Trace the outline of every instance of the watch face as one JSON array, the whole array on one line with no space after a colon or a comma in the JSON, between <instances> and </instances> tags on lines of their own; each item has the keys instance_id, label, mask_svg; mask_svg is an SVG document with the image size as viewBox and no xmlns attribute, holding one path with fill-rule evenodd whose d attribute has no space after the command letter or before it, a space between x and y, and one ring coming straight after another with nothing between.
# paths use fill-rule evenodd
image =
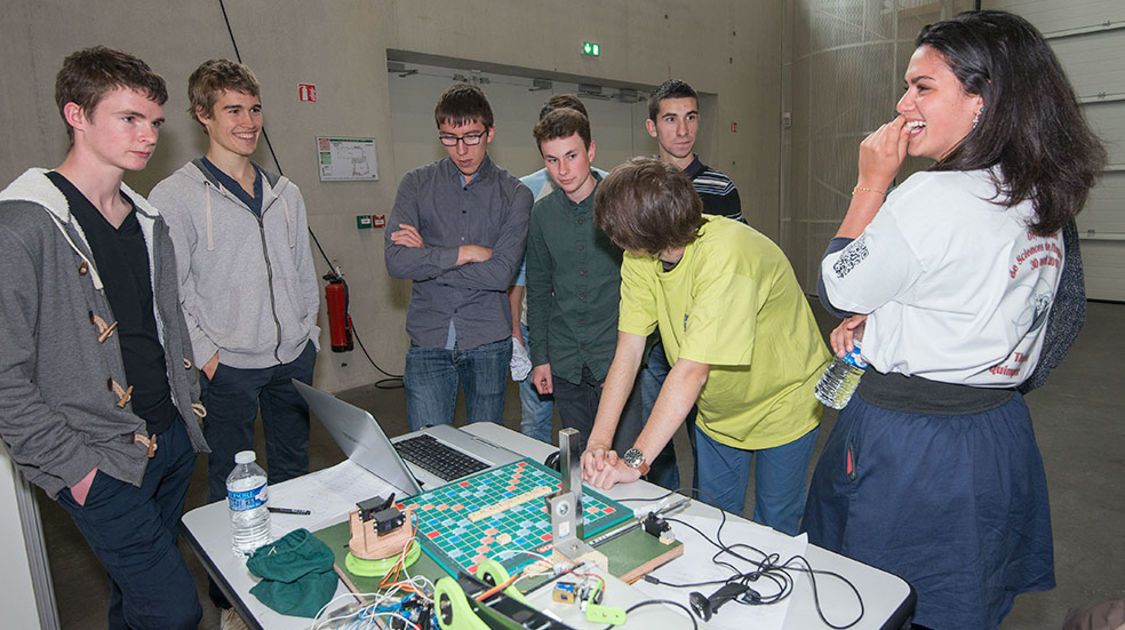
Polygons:
<instances>
[{"instance_id":1,"label":"watch face","mask_svg":"<svg viewBox=\"0 0 1125 630\"><path fill-rule=\"evenodd\" d=\"M631 468L638 468L644 461L644 457L642 451L635 447L634 447L627 450L624 454L624 460L627 466Z\"/></svg>"}]
</instances>

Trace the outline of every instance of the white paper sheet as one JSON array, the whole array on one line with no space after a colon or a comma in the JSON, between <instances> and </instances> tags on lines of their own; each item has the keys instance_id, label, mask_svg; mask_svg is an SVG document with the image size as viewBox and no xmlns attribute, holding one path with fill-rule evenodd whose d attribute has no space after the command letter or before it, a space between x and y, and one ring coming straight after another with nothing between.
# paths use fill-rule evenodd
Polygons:
<instances>
[{"instance_id":1,"label":"white paper sheet","mask_svg":"<svg viewBox=\"0 0 1125 630\"><path fill-rule=\"evenodd\" d=\"M295 529L303 527L311 531L315 531L343 521L350 510L354 509L358 497L362 500L378 495L386 496L394 490L390 485L351 461L346 460L334 466L311 474L302 480L308 484L297 486L282 484L271 488L270 506L311 510L311 515L271 514L271 530L275 539Z\"/></svg>"},{"instance_id":2,"label":"white paper sheet","mask_svg":"<svg viewBox=\"0 0 1125 630\"><path fill-rule=\"evenodd\" d=\"M680 523L672 523L672 530L691 552L657 569L651 575L675 583L691 583L730 577L734 572L729 568L714 564L711 557L719 550L693 530ZM767 554L777 554L779 564L794 556L804 554L807 546L807 536L791 537L752 522L736 522L728 520L721 530L722 542L727 545L738 543L749 544ZM791 599L789 597L776 604L751 606L732 601L725 603L704 626L700 619L701 627L737 630L779 630L783 627ZM675 588L639 580L633 585L650 597L677 601L689 607L689 593L697 590L707 597L720 588L720 584L685 588ZM714 541L721 522L718 517L692 516L691 522ZM765 598L776 592L777 586L765 579L760 579L751 586ZM750 572L755 568L752 564L724 554L720 559L730 562L742 572ZM738 548L738 553L751 559L760 560L762 555L745 548ZM804 573L789 571L795 586L805 579Z\"/></svg>"}]
</instances>

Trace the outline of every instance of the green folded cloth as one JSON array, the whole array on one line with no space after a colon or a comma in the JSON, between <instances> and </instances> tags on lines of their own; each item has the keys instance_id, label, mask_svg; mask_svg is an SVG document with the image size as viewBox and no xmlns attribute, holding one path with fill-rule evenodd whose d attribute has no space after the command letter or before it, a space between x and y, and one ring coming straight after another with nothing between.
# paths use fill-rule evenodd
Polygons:
<instances>
[{"instance_id":1,"label":"green folded cloth","mask_svg":"<svg viewBox=\"0 0 1125 630\"><path fill-rule=\"evenodd\" d=\"M265 605L282 614L311 618L331 599L336 589L338 579L333 569L334 558L331 549L304 528L293 531L276 541L258 548L247 561L247 569L262 580L249 591Z\"/></svg>"}]
</instances>

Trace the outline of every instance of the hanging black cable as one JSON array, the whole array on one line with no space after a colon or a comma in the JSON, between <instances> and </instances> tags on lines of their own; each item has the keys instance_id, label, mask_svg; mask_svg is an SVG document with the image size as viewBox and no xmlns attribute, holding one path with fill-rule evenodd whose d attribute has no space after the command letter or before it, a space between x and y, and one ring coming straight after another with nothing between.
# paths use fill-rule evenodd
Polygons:
<instances>
[{"instance_id":1,"label":"hanging black cable","mask_svg":"<svg viewBox=\"0 0 1125 630\"><path fill-rule=\"evenodd\" d=\"M241 63L242 61L229 20L229 18L223 0L218 0L225 24L227 28L237 61Z\"/></svg>"},{"instance_id":2,"label":"hanging black cable","mask_svg":"<svg viewBox=\"0 0 1125 630\"><path fill-rule=\"evenodd\" d=\"M389 372L377 364L370 355L356 329L353 326L352 333L366 358L377 371L389 377L375 382L374 386L379 389L396 389L402 387L402 375ZM218 0L223 17L237 61L242 64L242 60L226 9L224 0ZM267 131L263 125L261 132L277 171L279 175L284 175L284 173ZM335 271L335 266L327 254L310 225L308 231L313 242L331 271Z\"/></svg>"}]
</instances>

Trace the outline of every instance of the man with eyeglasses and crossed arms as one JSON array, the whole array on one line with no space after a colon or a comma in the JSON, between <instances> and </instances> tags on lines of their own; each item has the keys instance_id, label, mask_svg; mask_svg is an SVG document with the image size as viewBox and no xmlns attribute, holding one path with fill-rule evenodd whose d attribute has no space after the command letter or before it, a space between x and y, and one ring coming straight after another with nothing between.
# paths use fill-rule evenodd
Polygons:
<instances>
[{"instance_id":1,"label":"man with eyeglasses and crossed arms","mask_svg":"<svg viewBox=\"0 0 1125 630\"><path fill-rule=\"evenodd\" d=\"M486 151L496 132L491 108L481 89L460 82L445 90L434 109L439 139L449 156L408 172L400 183L385 240L385 263L390 276L413 280L406 327L410 341L403 378L407 399L407 414L411 431L430 424L452 424L458 390L464 387L467 422L501 422L512 346L512 324L507 292L520 266L525 247L532 195L529 189L490 160Z\"/></svg>"}]
</instances>

